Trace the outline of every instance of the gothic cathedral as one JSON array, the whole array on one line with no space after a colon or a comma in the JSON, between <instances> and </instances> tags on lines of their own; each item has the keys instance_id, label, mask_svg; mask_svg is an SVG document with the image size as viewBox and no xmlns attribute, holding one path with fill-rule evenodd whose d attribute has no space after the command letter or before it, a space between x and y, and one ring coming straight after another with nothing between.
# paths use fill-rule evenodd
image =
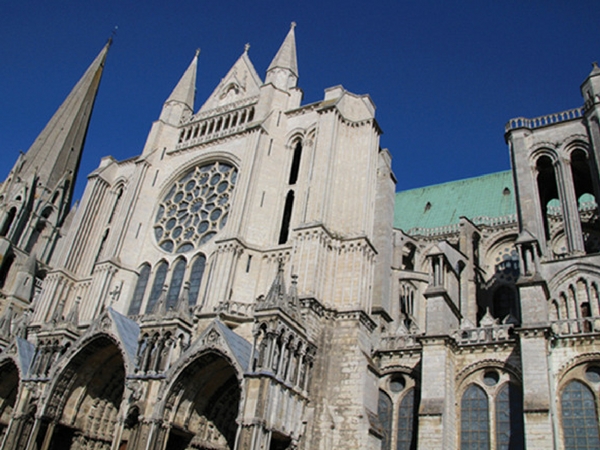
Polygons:
<instances>
[{"instance_id":1,"label":"gothic cathedral","mask_svg":"<svg viewBox=\"0 0 600 450\"><path fill-rule=\"evenodd\" d=\"M547 116L511 119L504 130L513 170L397 193L388 150L381 148L374 104L368 95L356 95L339 86L327 88L321 101L302 105L293 25L262 79L251 62L247 47L199 110L194 106L197 54L165 102L140 155L120 162L107 155L90 175L81 201L72 207L73 186L110 42L104 47L26 153L20 155L0 190L0 447L9 450L156 450L509 449L599 449L600 393L600 69L596 65L581 86L584 106Z\"/></svg>"}]
</instances>

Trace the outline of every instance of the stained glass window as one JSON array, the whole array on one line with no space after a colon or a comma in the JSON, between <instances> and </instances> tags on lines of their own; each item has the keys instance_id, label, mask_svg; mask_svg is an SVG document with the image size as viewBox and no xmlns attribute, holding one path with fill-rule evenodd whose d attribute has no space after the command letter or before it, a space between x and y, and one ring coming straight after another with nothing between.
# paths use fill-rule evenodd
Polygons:
<instances>
[{"instance_id":1,"label":"stained glass window","mask_svg":"<svg viewBox=\"0 0 600 450\"><path fill-rule=\"evenodd\" d=\"M171 310L176 309L182 285L185 272L186 265L186 261L180 258L176 263L174 267L168 292L166 301L167 303L167 311Z\"/></svg>"},{"instance_id":2,"label":"stained glass window","mask_svg":"<svg viewBox=\"0 0 600 450\"><path fill-rule=\"evenodd\" d=\"M415 394L415 389L410 389L405 395L400 403L398 419L397 436L397 450L414 450L416 447L416 435Z\"/></svg>"},{"instance_id":3,"label":"stained glass window","mask_svg":"<svg viewBox=\"0 0 600 450\"><path fill-rule=\"evenodd\" d=\"M135 315L139 314L141 306L148 282L150 273L150 267L148 264L144 264L141 269L130 306L128 314L131 315Z\"/></svg>"},{"instance_id":4,"label":"stained glass window","mask_svg":"<svg viewBox=\"0 0 600 450\"><path fill-rule=\"evenodd\" d=\"M392 402L389 396L382 391L379 392L378 411L378 417L383 429L383 436L382 441L381 450L390 450L391 448L392 417L393 411L392 406Z\"/></svg>"},{"instance_id":5,"label":"stained glass window","mask_svg":"<svg viewBox=\"0 0 600 450\"><path fill-rule=\"evenodd\" d=\"M490 442L489 425L488 399L482 388L472 384L467 389L462 397L461 404L461 450L489 450Z\"/></svg>"},{"instance_id":6,"label":"stained glass window","mask_svg":"<svg viewBox=\"0 0 600 450\"><path fill-rule=\"evenodd\" d=\"M148 301L146 309L146 314L154 312L155 306L162 293L165 282L168 266L164 261L159 263L156 269L155 274L154 280Z\"/></svg>"},{"instance_id":7,"label":"stained glass window","mask_svg":"<svg viewBox=\"0 0 600 450\"><path fill-rule=\"evenodd\" d=\"M182 253L190 251L207 242L227 223L229 213L231 196L237 179L237 169L226 163L216 162L194 168L173 184L171 188L164 197L158 208L155 219L154 232L157 243L165 251L171 253Z\"/></svg>"},{"instance_id":8,"label":"stained glass window","mask_svg":"<svg viewBox=\"0 0 600 450\"><path fill-rule=\"evenodd\" d=\"M499 391L496 400L496 448L499 450L522 450L524 447L523 434L523 412L522 395L518 387L510 383L506 383Z\"/></svg>"},{"instance_id":9,"label":"stained glass window","mask_svg":"<svg viewBox=\"0 0 600 450\"><path fill-rule=\"evenodd\" d=\"M599 427L594 396L591 390L581 382L577 381L571 381L564 390L561 397L562 415L562 423L564 442L566 450L576 450L599 449L600 445Z\"/></svg>"},{"instance_id":10,"label":"stained glass window","mask_svg":"<svg viewBox=\"0 0 600 450\"><path fill-rule=\"evenodd\" d=\"M189 289L189 305L193 306L197 304L198 297L205 267L206 259L204 255L199 255L195 260L193 264L191 269Z\"/></svg>"}]
</instances>

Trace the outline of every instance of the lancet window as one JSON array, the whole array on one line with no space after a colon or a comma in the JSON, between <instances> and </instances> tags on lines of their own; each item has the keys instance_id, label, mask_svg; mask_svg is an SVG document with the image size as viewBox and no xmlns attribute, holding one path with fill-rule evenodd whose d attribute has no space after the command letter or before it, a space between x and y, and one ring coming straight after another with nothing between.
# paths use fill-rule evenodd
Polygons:
<instances>
[{"instance_id":1,"label":"lancet window","mask_svg":"<svg viewBox=\"0 0 600 450\"><path fill-rule=\"evenodd\" d=\"M284 209L282 219L280 233L279 237L278 244L284 244L287 242L289 235L289 230L292 213L294 201L294 191L290 190L286 197Z\"/></svg>"},{"instance_id":2,"label":"lancet window","mask_svg":"<svg viewBox=\"0 0 600 450\"><path fill-rule=\"evenodd\" d=\"M135 315L139 314L142 303L149 279L150 275L151 269L149 264L144 264L141 268L134 292L132 300L130 304L128 315Z\"/></svg>"},{"instance_id":3,"label":"lancet window","mask_svg":"<svg viewBox=\"0 0 600 450\"><path fill-rule=\"evenodd\" d=\"M485 449L520 450L524 448L523 431L523 402L521 389L509 374L500 372L496 369L486 369L473 374L461 396L460 409L460 449Z\"/></svg>"},{"instance_id":4,"label":"lancet window","mask_svg":"<svg viewBox=\"0 0 600 450\"><path fill-rule=\"evenodd\" d=\"M405 374L397 373L387 376L383 381L379 392L378 413L379 421L383 429L382 444L381 448L391 450L415 450L417 445L418 407L419 399L416 384L414 379Z\"/></svg>"},{"instance_id":5,"label":"lancet window","mask_svg":"<svg viewBox=\"0 0 600 450\"><path fill-rule=\"evenodd\" d=\"M186 263L185 259L179 259L175 264L172 272L170 286L167 294L166 303L166 309L167 311L175 309L176 310L180 295L186 268Z\"/></svg>"},{"instance_id":6,"label":"lancet window","mask_svg":"<svg viewBox=\"0 0 600 450\"><path fill-rule=\"evenodd\" d=\"M297 183L299 172L302 153L302 141L298 139L294 145L294 149L290 171L289 179L288 184L293 185Z\"/></svg>"},{"instance_id":7,"label":"lancet window","mask_svg":"<svg viewBox=\"0 0 600 450\"><path fill-rule=\"evenodd\" d=\"M579 365L572 369L564 378L564 383L560 391L560 416L561 432L565 450L584 450L600 448L600 426L598 414L598 394L600 386L600 364L597 360Z\"/></svg>"}]
</instances>

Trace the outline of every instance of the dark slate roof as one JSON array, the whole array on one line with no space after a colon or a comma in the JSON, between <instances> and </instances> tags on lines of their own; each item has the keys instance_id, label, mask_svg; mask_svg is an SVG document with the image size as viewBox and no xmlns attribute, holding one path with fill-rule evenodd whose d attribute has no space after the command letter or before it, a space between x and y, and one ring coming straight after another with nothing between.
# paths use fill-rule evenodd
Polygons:
<instances>
[{"instance_id":1,"label":"dark slate roof","mask_svg":"<svg viewBox=\"0 0 600 450\"><path fill-rule=\"evenodd\" d=\"M114 323L120 338L131 361L135 360L137 350L138 340L140 329L139 325L134 321L119 313L110 307L108 311Z\"/></svg>"},{"instance_id":2,"label":"dark slate roof","mask_svg":"<svg viewBox=\"0 0 600 450\"><path fill-rule=\"evenodd\" d=\"M433 228L457 224L460 218L464 216L475 222L480 222L479 218L498 218L516 214L515 193L511 171L505 171L487 175L400 192L396 194L394 218L394 227L407 232L416 228Z\"/></svg>"},{"instance_id":3,"label":"dark slate roof","mask_svg":"<svg viewBox=\"0 0 600 450\"><path fill-rule=\"evenodd\" d=\"M238 362L245 372L249 367L250 358L252 345L245 339L230 329L223 323L216 318L215 323L219 328Z\"/></svg>"},{"instance_id":4,"label":"dark slate roof","mask_svg":"<svg viewBox=\"0 0 600 450\"><path fill-rule=\"evenodd\" d=\"M27 374L34 355L35 349L34 345L28 341L20 337L16 337L16 343L18 359L22 375L23 374Z\"/></svg>"}]
</instances>

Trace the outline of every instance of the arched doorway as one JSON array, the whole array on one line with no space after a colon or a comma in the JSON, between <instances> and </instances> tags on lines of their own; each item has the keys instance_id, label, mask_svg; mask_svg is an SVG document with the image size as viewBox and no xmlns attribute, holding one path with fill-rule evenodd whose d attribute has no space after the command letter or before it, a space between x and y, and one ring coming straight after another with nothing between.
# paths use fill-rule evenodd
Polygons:
<instances>
[{"instance_id":1,"label":"arched doorway","mask_svg":"<svg viewBox=\"0 0 600 450\"><path fill-rule=\"evenodd\" d=\"M164 417L170 424L165 450L201 449L222 450L232 450L234 446L238 425L236 421L240 405L241 389L236 370L229 360L217 352L209 351L198 358L179 375L167 398Z\"/></svg>"},{"instance_id":2,"label":"arched doorway","mask_svg":"<svg viewBox=\"0 0 600 450\"><path fill-rule=\"evenodd\" d=\"M16 400L19 384L19 373L16 366L12 360L8 360L0 364L0 446L2 443L12 415Z\"/></svg>"},{"instance_id":3,"label":"arched doorway","mask_svg":"<svg viewBox=\"0 0 600 450\"><path fill-rule=\"evenodd\" d=\"M49 441L49 450L57 450L87 448L102 450L110 450L113 437L116 433L117 418L123 395L125 379L125 370L123 357L117 345L107 336L100 336L89 343L77 353L58 377L46 411L47 418L57 425L47 427L46 437Z\"/></svg>"}]
</instances>

